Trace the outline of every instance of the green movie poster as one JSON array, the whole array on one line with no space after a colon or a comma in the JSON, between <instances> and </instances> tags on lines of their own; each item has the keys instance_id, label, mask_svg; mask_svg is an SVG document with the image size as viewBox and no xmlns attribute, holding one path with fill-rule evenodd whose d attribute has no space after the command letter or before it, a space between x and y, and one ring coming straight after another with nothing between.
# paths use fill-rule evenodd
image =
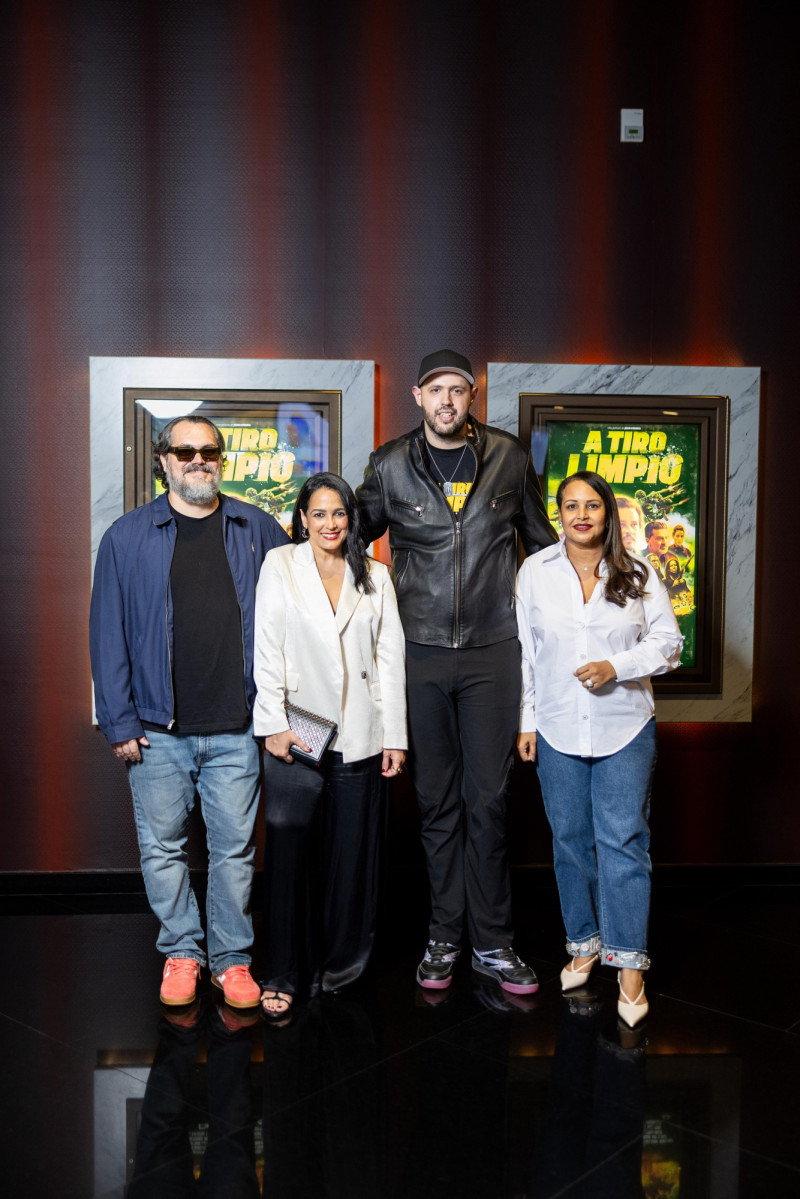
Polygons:
<instances>
[{"instance_id":1,"label":"green movie poster","mask_svg":"<svg viewBox=\"0 0 800 1199\"><path fill-rule=\"evenodd\" d=\"M699 550L698 507L700 432L698 424L678 423L619 423L547 420L546 427L548 437L545 470L548 511L555 526L559 528L555 496L561 479L580 470L595 471L608 481L616 497L626 549L648 559L667 588L685 643L681 663L687 667L695 667L697 618L695 603L695 566Z\"/></svg>"},{"instance_id":2,"label":"green movie poster","mask_svg":"<svg viewBox=\"0 0 800 1199\"><path fill-rule=\"evenodd\" d=\"M320 409L308 404L290 405L283 403L263 409L256 415L225 417L208 413L225 438L225 461L222 486L223 492L256 505L273 515L286 530L290 530L294 502L304 482L313 474L329 468L329 421ZM152 417L152 437L156 438L170 418ZM153 498L161 489L154 476L151 484Z\"/></svg>"}]
</instances>

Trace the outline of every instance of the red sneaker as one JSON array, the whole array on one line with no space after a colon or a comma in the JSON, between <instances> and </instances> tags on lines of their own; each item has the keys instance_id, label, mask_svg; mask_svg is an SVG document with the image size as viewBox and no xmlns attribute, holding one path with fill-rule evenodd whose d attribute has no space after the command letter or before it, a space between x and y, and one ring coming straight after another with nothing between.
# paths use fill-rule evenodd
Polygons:
<instances>
[{"instance_id":1,"label":"red sneaker","mask_svg":"<svg viewBox=\"0 0 800 1199\"><path fill-rule=\"evenodd\" d=\"M232 965L219 975L212 975L212 983L223 990L226 1003L232 1007L241 1009L259 1006L261 990L259 986L252 977L248 965Z\"/></svg>"},{"instance_id":2,"label":"red sneaker","mask_svg":"<svg viewBox=\"0 0 800 1199\"><path fill-rule=\"evenodd\" d=\"M178 1006L192 1003L195 999L197 982L200 975L200 964L194 958L168 958L164 968L160 996L161 1002L167 1005Z\"/></svg>"}]
</instances>

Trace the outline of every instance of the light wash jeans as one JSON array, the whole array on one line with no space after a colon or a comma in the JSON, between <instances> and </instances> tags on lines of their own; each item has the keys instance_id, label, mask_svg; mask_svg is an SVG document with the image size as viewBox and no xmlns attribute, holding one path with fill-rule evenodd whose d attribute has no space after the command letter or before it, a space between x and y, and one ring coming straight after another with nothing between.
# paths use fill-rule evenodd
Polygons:
<instances>
[{"instance_id":1,"label":"light wash jeans","mask_svg":"<svg viewBox=\"0 0 800 1199\"><path fill-rule=\"evenodd\" d=\"M553 832L554 863L567 939L567 951L573 956L586 956L599 951L603 965L643 970L651 965L646 951L650 900L649 814L651 785L656 756L655 720L651 720L629 744L607 757L583 758L558 752L539 733L537 739L538 772L547 816Z\"/></svg>"},{"instance_id":2,"label":"light wash jeans","mask_svg":"<svg viewBox=\"0 0 800 1199\"><path fill-rule=\"evenodd\" d=\"M197 903L190 885L186 847L188 819L198 793L206 827L209 858L206 912L208 932L208 962L214 975L232 965L249 964L253 935L249 904L254 868L253 834L260 788L260 751L251 731L180 736L147 729L149 748L142 746L142 762L127 767L132 794L143 876L150 906L162 925L156 947L168 957L192 958L205 966L204 937Z\"/></svg>"}]
</instances>

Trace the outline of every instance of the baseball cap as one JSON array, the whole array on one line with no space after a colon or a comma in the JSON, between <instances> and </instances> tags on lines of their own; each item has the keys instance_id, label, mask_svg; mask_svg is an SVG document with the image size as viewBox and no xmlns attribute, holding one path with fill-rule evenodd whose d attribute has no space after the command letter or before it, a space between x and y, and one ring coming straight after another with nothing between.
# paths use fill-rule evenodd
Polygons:
<instances>
[{"instance_id":1,"label":"baseball cap","mask_svg":"<svg viewBox=\"0 0 800 1199\"><path fill-rule=\"evenodd\" d=\"M428 355L421 362L417 386L421 386L429 377L439 373L450 372L462 375L472 386L475 381L471 365L466 357L447 349L443 349Z\"/></svg>"}]
</instances>

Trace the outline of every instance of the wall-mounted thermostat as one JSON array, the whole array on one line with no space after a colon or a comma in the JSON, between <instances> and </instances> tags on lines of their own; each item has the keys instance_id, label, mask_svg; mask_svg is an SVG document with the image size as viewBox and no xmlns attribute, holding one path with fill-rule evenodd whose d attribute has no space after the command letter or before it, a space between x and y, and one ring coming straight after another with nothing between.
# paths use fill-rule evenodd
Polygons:
<instances>
[{"instance_id":1,"label":"wall-mounted thermostat","mask_svg":"<svg viewBox=\"0 0 800 1199\"><path fill-rule=\"evenodd\" d=\"M625 142L644 142L644 116L643 109L621 109L621 122L620 141Z\"/></svg>"}]
</instances>

